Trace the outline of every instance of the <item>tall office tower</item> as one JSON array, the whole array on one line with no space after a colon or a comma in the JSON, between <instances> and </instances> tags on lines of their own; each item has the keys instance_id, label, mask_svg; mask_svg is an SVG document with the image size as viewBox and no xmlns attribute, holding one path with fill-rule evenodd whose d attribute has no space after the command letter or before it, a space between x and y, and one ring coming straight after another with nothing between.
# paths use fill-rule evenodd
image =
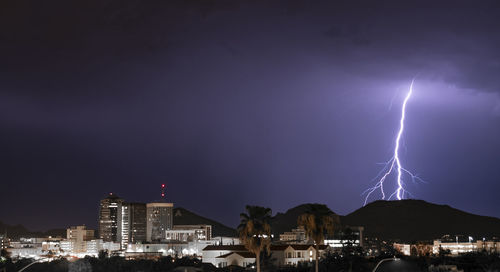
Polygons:
<instances>
[{"instance_id":1,"label":"tall office tower","mask_svg":"<svg viewBox=\"0 0 500 272\"><path fill-rule=\"evenodd\" d=\"M146 229L147 223L146 214L146 203L123 203L121 209L121 215L119 218L119 234L121 246L124 250L128 244L132 244L144 242L146 241Z\"/></svg>"},{"instance_id":2,"label":"tall office tower","mask_svg":"<svg viewBox=\"0 0 500 272\"><path fill-rule=\"evenodd\" d=\"M156 202L146 204L147 210L147 225L146 240L149 242L166 241L166 231L173 229L173 203L167 203L165 199L165 192L166 188L165 184L161 184L161 200Z\"/></svg>"},{"instance_id":3,"label":"tall office tower","mask_svg":"<svg viewBox=\"0 0 500 272\"><path fill-rule=\"evenodd\" d=\"M121 207L124 199L122 199L112 193L110 193L108 197L105 198L100 201L99 222L99 238L106 242L117 242L119 239L118 232L119 234L119 226L118 221L121 214Z\"/></svg>"},{"instance_id":4,"label":"tall office tower","mask_svg":"<svg viewBox=\"0 0 500 272\"><path fill-rule=\"evenodd\" d=\"M147 241L161 241L166 239L166 231L172 229L173 225L173 203L159 202L155 202L153 203L149 203L145 206L147 206Z\"/></svg>"}]
</instances>

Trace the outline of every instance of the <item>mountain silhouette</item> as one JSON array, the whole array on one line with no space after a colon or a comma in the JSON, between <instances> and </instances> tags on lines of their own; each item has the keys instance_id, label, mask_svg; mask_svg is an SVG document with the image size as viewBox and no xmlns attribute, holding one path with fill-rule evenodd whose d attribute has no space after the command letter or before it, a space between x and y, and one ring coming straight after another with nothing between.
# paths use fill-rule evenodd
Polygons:
<instances>
[{"instance_id":1,"label":"mountain silhouette","mask_svg":"<svg viewBox=\"0 0 500 272\"><path fill-rule=\"evenodd\" d=\"M279 234L281 234L287 231L291 231L292 229L297 228L297 220L299 216L307 212L312 204L306 203L295 207L288 210L284 213L278 212L271 220L271 226L272 232L275 237L279 238Z\"/></svg>"},{"instance_id":2,"label":"mountain silhouette","mask_svg":"<svg viewBox=\"0 0 500 272\"><path fill-rule=\"evenodd\" d=\"M363 207L341 218L342 225L361 226L365 227L365 237L376 237L381 239L398 240L406 242L422 241L429 240L438 239L447 234L454 235L462 235L471 236L476 239L496 237L500 236L500 219L492 217L476 215L459 210L446 205L439 205L420 200L381 201L383 200L370 203Z\"/></svg>"},{"instance_id":3,"label":"mountain silhouette","mask_svg":"<svg viewBox=\"0 0 500 272\"><path fill-rule=\"evenodd\" d=\"M232 236L230 237L236 236L236 230L220 223L214 220L201 216L190 211L186 209L180 207L174 209L174 214L173 221L174 225L187 225L206 224L212 226L212 236Z\"/></svg>"}]
</instances>

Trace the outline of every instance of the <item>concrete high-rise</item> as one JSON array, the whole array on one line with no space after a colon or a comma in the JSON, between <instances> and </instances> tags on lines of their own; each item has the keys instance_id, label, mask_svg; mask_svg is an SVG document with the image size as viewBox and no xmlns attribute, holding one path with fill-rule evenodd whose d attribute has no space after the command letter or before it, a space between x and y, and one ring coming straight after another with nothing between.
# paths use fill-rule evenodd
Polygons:
<instances>
[{"instance_id":1,"label":"concrete high-rise","mask_svg":"<svg viewBox=\"0 0 500 272\"><path fill-rule=\"evenodd\" d=\"M121 215L121 207L124 199L122 199L112 193L110 193L108 197L105 198L100 201L99 220L99 238L106 242L119 242L119 227L120 227L118 222Z\"/></svg>"},{"instance_id":2,"label":"concrete high-rise","mask_svg":"<svg viewBox=\"0 0 500 272\"><path fill-rule=\"evenodd\" d=\"M147 203L147 227L146 238L148 242L157 241L162 241L166 239L166 231L173 229L173 203L159 202L152 203Z\"/></svg>"},{"instance_id":3,"label":"concrete high-rise","mask_svg":"<svg viewBox=\"0 0 500 272\"><path fill-rule=\"evenodd\" d=\"M121 215L119 218L119 235L120 241L122 248L126 248L128 244L132 244L144 242L146 241L147 214L146 203L123 203L121 207Z\"/></svg>"}]
</instances>

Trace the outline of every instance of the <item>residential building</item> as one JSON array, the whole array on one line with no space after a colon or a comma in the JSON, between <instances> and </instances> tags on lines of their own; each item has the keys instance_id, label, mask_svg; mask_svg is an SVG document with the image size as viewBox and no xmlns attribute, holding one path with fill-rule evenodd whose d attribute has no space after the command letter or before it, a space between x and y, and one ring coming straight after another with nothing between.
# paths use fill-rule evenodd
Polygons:
<instances>
[{"instance_id":1,"label":"residential building","mask_svg":"<svg viewBox=\"0 0 500 272\"><path fill-rule=\"evenodd\" d=\"M202 259L204 263L211 263L217 267L223 267L231 265L245 266L251 263L255 262L255 255L251 254L245 247L244 245L212 245L204 248L202 254ZM295 244L291 245L285 244L287 245L272 245L270 247L274 261L277 266L295 266L300 263L305 262L311 262L315 260L316 256L316 252L314 246L309 244ZM328 248L328 245L319 245L319 254L323 255Z\"/></svg>"},{"instance_id":2,"label":"residential building","mask_svg":"<svg viewBox=\"0 0 500 272\"><path fill-rule=\"evenodd\" d=\"M217 267L223 268L224 267L231 266L235 266L246 267L254 263L255 263L255 254L247 251L243 251L245 252L234 252L228 253L217 257L215 258L219 261L217 263Z\"/></svg>"},{"instance_id":3,"label":"residential building","mask_svg":"<svg viewBox=\"0 0 500 272\"><path fill-rule=\"evenodd\" d=\"M118 221L121 214L121 206L124 200L120 198L112 193L108 196L100 201L99 220L99 238L106 242L115 242L119 241L119 226Z\"/></svg>"},{"instance_id":4,"label":"residential building","mask_svg":"<svg viewBox=\"0 0 500 272\"><path fill-rule=\"evenodd\" d=\"M292 244L288 245L281 245L271 246L271 251L273 256L276 260L276 265L281 266L295 266L301 263L311 262L315 260L316 256L316 251L314 245L308 244ZM319 245L319 253L321 257L329 246L326 245Z\"/></svg>"},{"instance_id":5,"label":"residential building","mask_svg":"<svg viewBox=\"0 0 500 272\"><path fill-rule=\"evenodd\" d=\"M224 264L219 264L222 262L229 262L217 257L219 257L230 254L230 253L239 252L248 252L244 245L212 245L205 247L202 252L202 261L205 263L210 263L217 267L220 267Z\"/></svg>"}]
</instances>

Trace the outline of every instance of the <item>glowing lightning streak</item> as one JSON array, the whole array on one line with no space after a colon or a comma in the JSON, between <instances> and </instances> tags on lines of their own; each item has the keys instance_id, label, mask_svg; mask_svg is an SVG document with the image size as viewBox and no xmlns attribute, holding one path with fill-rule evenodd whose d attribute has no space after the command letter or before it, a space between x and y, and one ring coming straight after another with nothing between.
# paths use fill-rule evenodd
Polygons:
<instances>
[{"instance_id":1,"label":"glowing lightning streak","mask_svg":"<svg viewBox=\"0 0 500 272\"><path fill-rule=\"evenodd\" d=\"M412 94L413 90L413 86L414 80L412 80L409 91L403 102L401 119L400 120L400 129L397 136L396 141L396 143L394 155L394 161L396 161L398 174L397 176L397 180L398 186L396 195L398 200L401 200L402 196L404 193L403 185L401 180L402 176L401 164L398 156L400 141L402 134L404 130L404 124L406 108L407 103Z\"/></svg>"},{"instance_id":2,"label":"glowing lightning streak","mask_svg":"<svg viewBox=\"0 0 500 272\"><path fill-rule=\"evenodd\" d=\"M406 106L408 101L412 94L413 90L414 79L413 79L410 86L409 91L404 99L402 109L400 123L400 127L396 138L395 145L394 154L392 158L386 164L386 165L379 174L378 177L388 166L388 169L382 176L375 186L365 191L364 194L367 193L364 204L365 206L370 195L375 191L380 188L382 199L385 199L384 184L386 179L393 171L396 167L397 175L397 183L398 187L394 193L390 195L388 199L390 199L395 195L398 200L403 199L406 191L402 180L403 172L404 172L411 176L413 182L415 179L422 180L401 166L401 162L399 158L399 152L400 142L404 129L404 124L406 112Z\"/></svg>"}]
</instances>

